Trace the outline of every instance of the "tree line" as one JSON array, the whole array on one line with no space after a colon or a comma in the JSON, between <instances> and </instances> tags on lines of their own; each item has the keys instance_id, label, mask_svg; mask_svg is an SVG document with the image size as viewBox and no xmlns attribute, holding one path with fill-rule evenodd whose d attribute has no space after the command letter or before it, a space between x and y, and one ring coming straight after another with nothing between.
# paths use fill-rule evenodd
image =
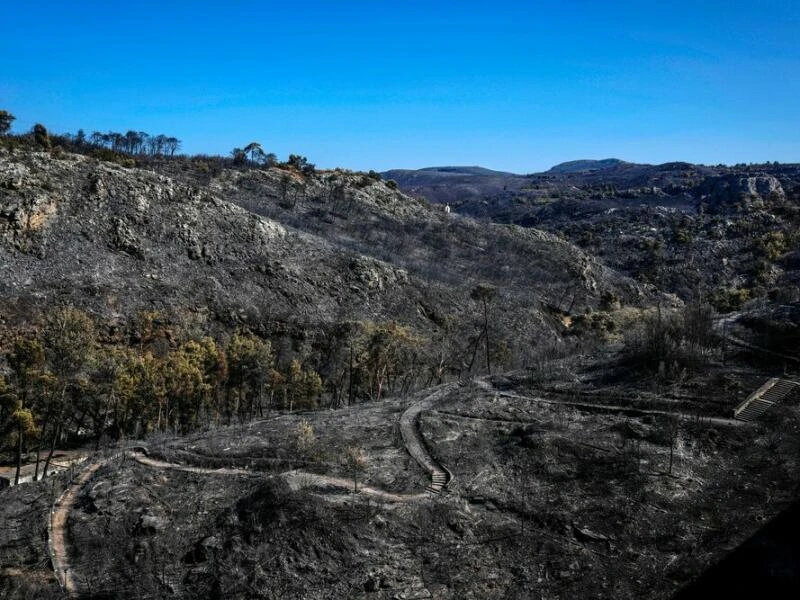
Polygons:
<instances>
[{"instance_id":1,"label":"tree line","mask_svg":"<svg viewBox=\"0 0 800 600\"><path fill-rule=\"evenodd\" d=\"M162 134L152 135L146 132L130 130L124 133L111 131L106 132L94 131L89 135L81 128L77 133L51 134L42 123L36 123L29 132L13 136L9 136L11 126L16 117L6 110L0 110L0 136L11 138L23 143L28 142L47 150L55 146L79 152L85 152L92 149L104 149L133 156L164 156L173 157L180 150L182 142L178 138Z\"/></svg>"},{"instance_id":2,"label":"tree line","mask_svg":"<svg viewBox=\"0 0 800 600\"><path fill-rule=\"evenodd\" d=\"M390 393L404 393L421 384L430 384L423 341L409 328L395 323L350 322L337 325L328 345L319 346L315 351L276 350L271 341L245 330L215 338L208 335L189 335L158 312L139 312L130 322L122 339L109 340L108 329L87 313L71 306L53 311L38 329L14 337L4 348L0 370L0 447L14 455L18 469L30 453L36 453L35 477L47 473L55 449L68 441L79 443L141 436L161 432L181 435L203 427L262 418L274 410L307 410L380 399Z\"/></svg>"},{"instance_id":3,"label":"tree line","mask_svg":"<svg viewBox=\"0 0 800 600\"><path fill-rule=\"evenodd\" d=\"M53 134L41 123L35 124L30 131L19 134L10 134L11 126L16 117L6 110L0 110L0 138L4 139L6 144L32 146L42 150L65 151L92 155L99 159L127 163L133 158L178 158L183 142L176 137L163 134L153 135L143 131L130 130L123 132L109 131L105 132L97 131L88 134L81 128L75 133ZM229 157L198 155L194 157L209 160L217 160L232 166L243 168L251 167L275 167L295 169L304 175L312 175L315 171L315 165L304 156L297 154L290 154L285 162L280 162L274 153L265 151L259 142L251 142L245 146L232 148Z\"/></svg>"},{"instance_id":4,"label":"tree line","mask_svg":"<svg viewBox=\"0 0 800 600\"><path fill-rule=\"evenodd\" d=\"M134 131L130 130L124 133L110 131L105 133L95 131L89 136L81 129L75 134L64 134L74 144L81 146L88 144L98 148L106 148L116 152L120 152L132 155L161 156L174 156L181 146L182 142L175 137L162 134L152 135L142 131Z\"/></svg>"}]
</instances>

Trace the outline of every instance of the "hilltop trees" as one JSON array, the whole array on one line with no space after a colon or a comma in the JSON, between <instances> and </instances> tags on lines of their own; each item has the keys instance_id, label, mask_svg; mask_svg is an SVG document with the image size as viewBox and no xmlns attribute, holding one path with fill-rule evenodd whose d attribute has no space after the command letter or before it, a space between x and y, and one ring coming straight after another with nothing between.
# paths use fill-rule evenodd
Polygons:
<instances>
[{"instance_id":1,"label":"hilltop trees","mask_svg":"<svg viewBox=\"0 0 800 600\"><path fill-rule=\"evenodd\" d=\"M103 148L115 152L133 155L152 156L174 156L181 146L181 141L177 138L161 134L157 135L151 135L145 132L130 130L124 133L110 131L105 133L94 131L88 138L88 143L97 148ZM82 130L77 136L67 136L75 143L82 143L86 139L85 134L81 136Z\"/></svg>"},{"instance_id":2,"label":"hilltop trees","mask_svg":"<svg viewBox=\"0 0 800 600\"><path fill-rule=\"evenodd\" d=\"M12 122L17 118L9 112L5 110L0 110L0 135L5 135L10 130Z\"/></svg>"},{"instance_id":3,"label":"hilltop trees","mask_svg":"<svg viewBox=\"0 0 800 600\"><path fill-rule=\"evenodd\" d=\"M230 151L230 155L233 159L234 164L242 166L248 164L259 166L263 166L272 167L278 164L277 156L273 153L269 153L265 152L261 144L257 142L251 142L243 148L236 147Z\"/></svg>"},{"instance_id":4,"label":"hilltop trees","mask_svg":"<svg viewBox=\"0 0 800 600\"><path fill-rule=\"evenodd\" d=\"M45 126L39 123L36 123L31 130L31 135L33 136L33 140L35 144L45 149L49 149L51 146L51 142L50 138L49 133Z\"/></svg>"},{"instance_id":5,"label":"hilltop trees","mask_svg":"<svg viewBox=\"0 0 800 600\"><path fill-rule=\"evenodd\" d=\"M256 164L263 164L266 157L266 155L260 143L256 142L250 142L243 150L244 154L249 156L251 161Z\"/></svg>"},{"instance_id":6,"label":"hilltop trees","mask_svg":"<svg viewBox=\"0 0 800 600\"><path fill-rule=\"evenodd\" d=\"M294 154L290 154L285 163L279 163L277 157L274 153L266 153L260 143L254 141L243 147L236 147L231 150L230 155L234 165L241 166L247 165L272 167L277 166L284 168L288 167L296 170L305 175L309 175L315 173L315 165L309 162L306 157Z\"/></svg>"},{"instance_id":7,"label":"hilltop trees","mask_svg":"<svg viewBox=\"0 0 800 600\"><path fill-rule=\"evenodd\" d=\"M315 165L309 162L306 157L294 154L290 154L287 161L287 165L296 169L305 175L313 174L315 170Z\"/></svg>"},{"instance_id":8,"label":"hilltop trees","mask_svg":"<svg viewBox=\"0 0 800 600\"><path fill-rule=\"evenodd\" d=\"M124 132L111 130L104 132L95 130L88 134L82 129L75 133L56 134L49 132L43 124L37 123L28 133L9 136L10 143L15 146L20 145L46 150L69 151L86 154L102 160L117 162L126 166L135 166L136 162L129 160L134 157L149 158L175 158L181 150L182 141L176 137L163 134L154 134L131 129ZM296 154L290 154L286 162L280 163L275 153L265 151L261 143L253 141L242 147L234 147L228 157L200 155L192 157L209 172L209 162L226 163L239 166L262 167L278 167L289 170L295 170L305 176L315 173L315 165L304 156ZM0 110L0 136L7 136L15 116L5 110Z\"/></svg>"}]
</instances>

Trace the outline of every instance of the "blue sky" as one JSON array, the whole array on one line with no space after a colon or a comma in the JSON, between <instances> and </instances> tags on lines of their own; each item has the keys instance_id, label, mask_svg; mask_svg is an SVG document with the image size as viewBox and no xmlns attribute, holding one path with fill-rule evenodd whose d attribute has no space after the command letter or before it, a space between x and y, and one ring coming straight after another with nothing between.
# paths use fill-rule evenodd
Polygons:
<instances>
[{"instance_id":1,"label":"blue sky","mask_svg":"<svg viewBox=\"0 0 800 600\"><path fill-rule=\"evenodd\" d=\"M302 2L139 1L126 2L13 2L4 7L0 49L0 107L17 115L16 132L41 122L53 131L138 130L177 136L188 153L226 153L253 140L282 157L298 152L319 166L377 170L444 165L479 165L518 172L538 171L564 160L613 157L652 163L681 160L710 164L775 160L800 163L800 1L659 2L444 2L310 1Z\"/></svg>"}]
</instances>

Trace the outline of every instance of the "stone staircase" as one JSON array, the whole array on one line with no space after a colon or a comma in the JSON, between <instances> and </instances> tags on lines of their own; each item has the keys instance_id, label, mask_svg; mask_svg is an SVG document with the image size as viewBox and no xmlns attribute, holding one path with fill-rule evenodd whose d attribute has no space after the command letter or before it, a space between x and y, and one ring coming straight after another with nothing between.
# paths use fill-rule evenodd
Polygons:
<instances>
[{"instance_id":1,"label":"stone staircase","mask_svg":"<svg viewBox=\"0 0 800 600\"><path fill-rule=\"evenodd\" d=\"M455 384L444 384L436 387L432 393L410 405L402 414L400 420L400 431L408 452L431 477L431 483L425 488L426 492L432 495L438 495L453 481L453 475L446 467L438 462L431 456L426 447L419 431L418 417L423 411L432 409L434 403L452 390Z\"/></svg>"},{"instance_id":2,"label":"stone staircase","mask_svg":"<svg viewBox=\"0 0 800 600\"><path fill-rule=\"evenodd\" d=\"M751 422L757 419L775 404L782 401L786 398L795 393L800 391L800 383L778 378L771 378L734 409L733 414L734 418L742 421Z\"/></svg>"}]
</instances>

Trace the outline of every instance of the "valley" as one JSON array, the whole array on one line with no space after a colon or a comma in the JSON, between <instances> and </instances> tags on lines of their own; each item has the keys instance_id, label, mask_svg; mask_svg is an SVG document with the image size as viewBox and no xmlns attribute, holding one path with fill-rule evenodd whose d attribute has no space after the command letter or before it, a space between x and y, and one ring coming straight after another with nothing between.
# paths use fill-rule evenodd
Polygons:
<instances>
[{"instance_id":1,"label":"valley","mask_svg":"<svg viewBox=\"0 0 800 600\"><path fill-rule=\"evenodd\" d=\"M99 158L89 152L59 152L0 145L0 412L8 486L0 491L0 593L7 598L552 598L670 598L797 501L800 398L794 387L752 421L734 417L734 410L770 378L799 381L800 313L798 290L798 174L794 166L714 167L579 161L529 176L456 168L380 174L251 164L210 157ZM12 486L17 464L39 464L49 477ZM57 472L58 452L87 457L79 466Z\"/></svg>"}]
</instances>

